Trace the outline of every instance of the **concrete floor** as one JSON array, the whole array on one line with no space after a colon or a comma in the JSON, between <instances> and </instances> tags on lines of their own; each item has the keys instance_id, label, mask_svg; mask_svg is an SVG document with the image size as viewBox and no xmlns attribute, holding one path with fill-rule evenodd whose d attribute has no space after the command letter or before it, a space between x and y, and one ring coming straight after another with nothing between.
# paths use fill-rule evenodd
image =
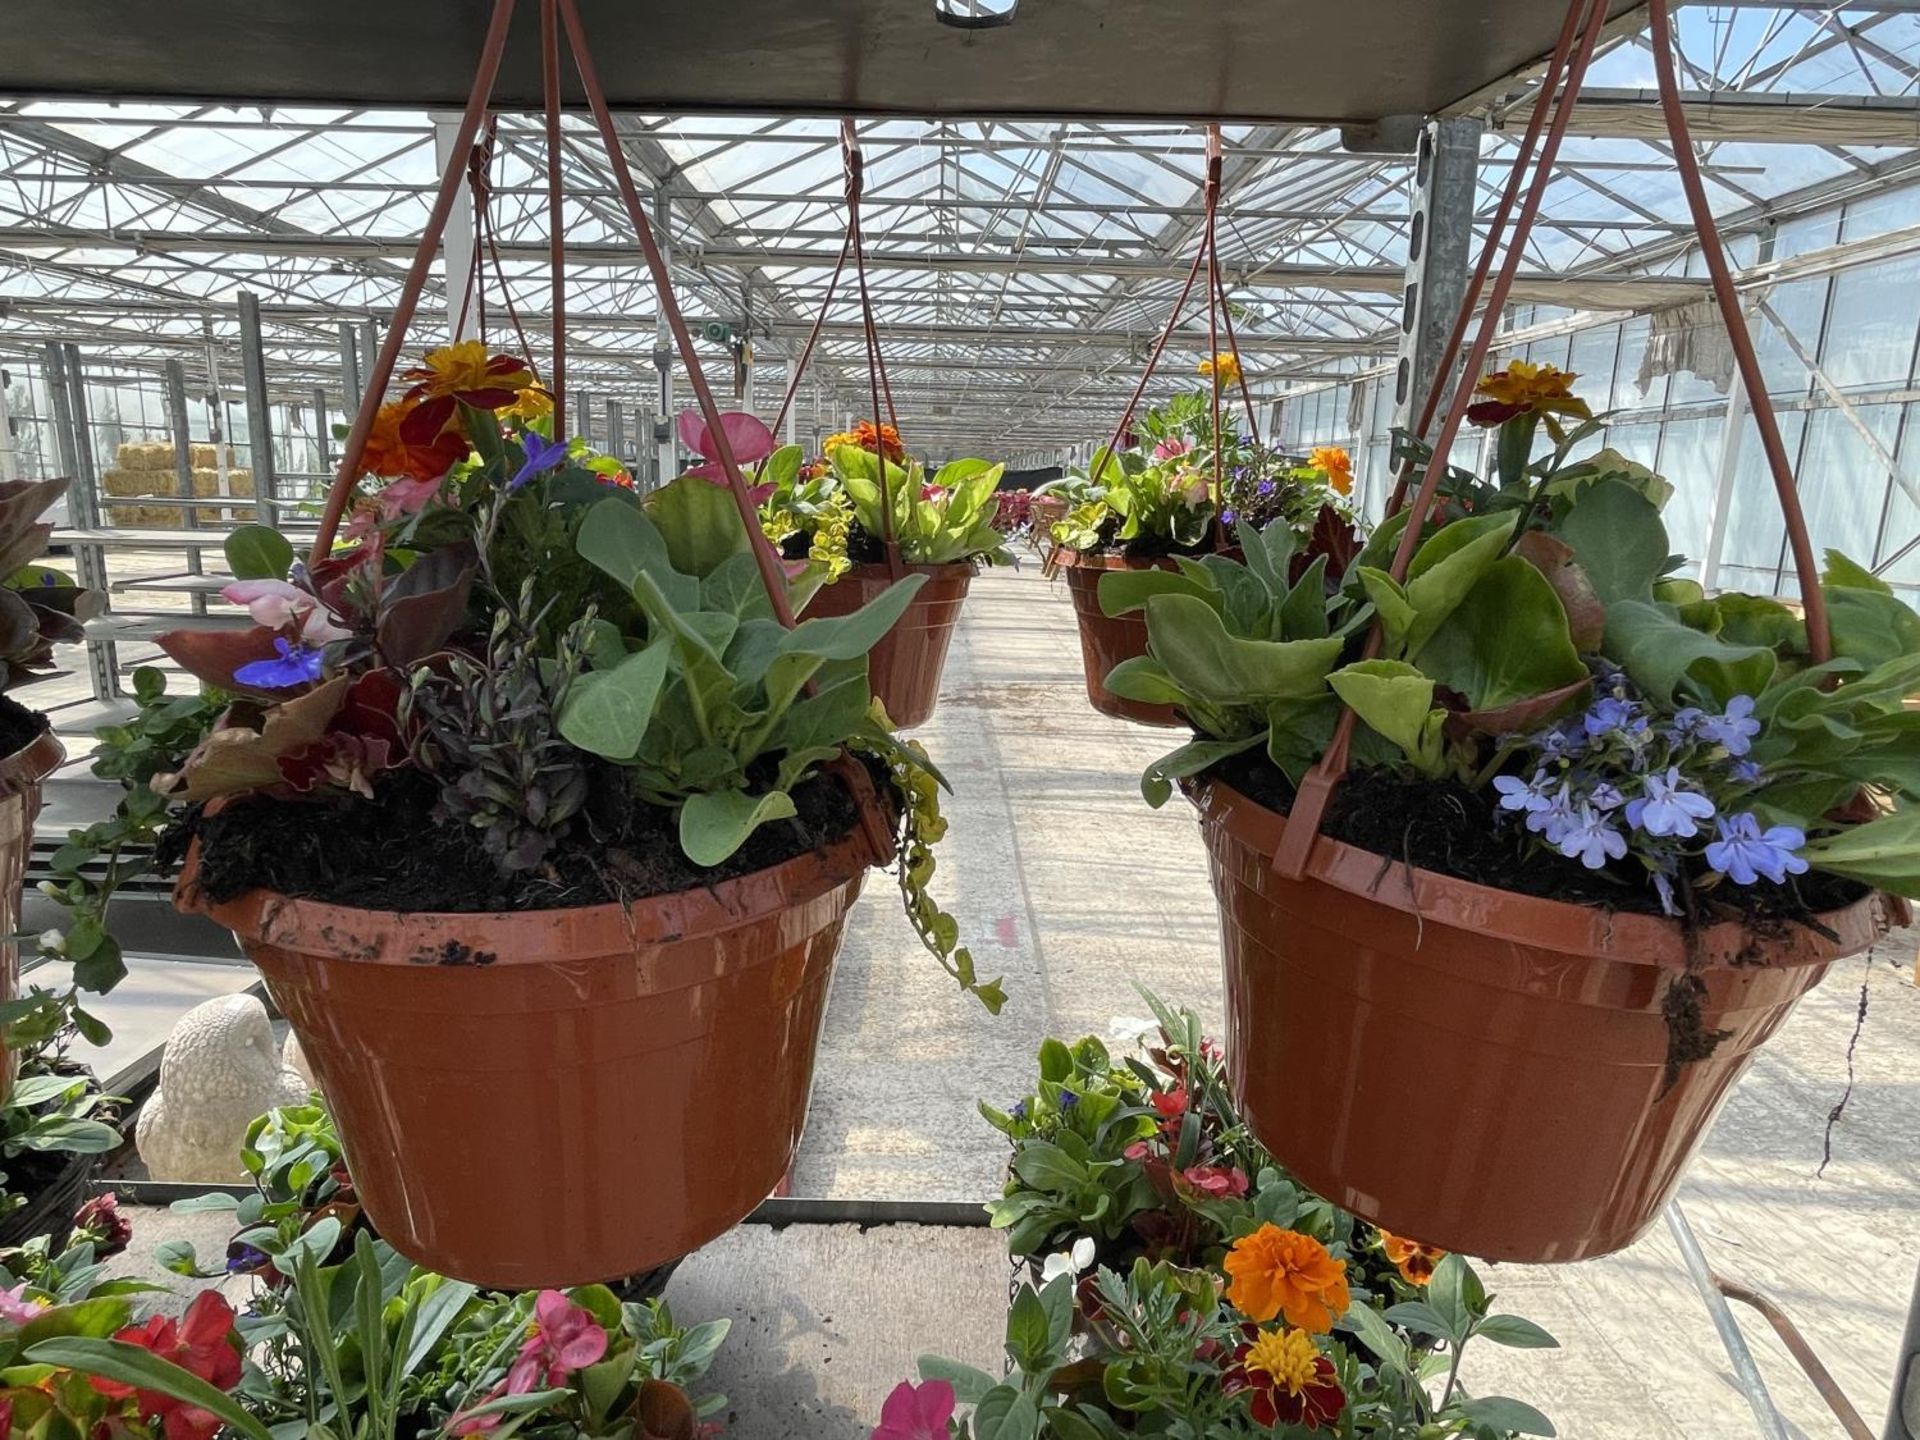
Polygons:
<instances>
[{"instance_id":1,"label":"concrete floor","mask_svg":"<svg viewBox=\"0 0 1920 1440\"><path fill-rule=\"evenodd\" d=\"M1006 973L1007 1010L990 1019L920 949L880 874L854 915L836 976L810 1120L795 1178L798 1195L977 1200L999 1188L1005 1144L974 1112L981 1095L1003 1103L1025 1090L1042 1036L1110 1032L1116 1019L1144 1015L1136 984L1220 1019L1216 916L1195 824L1180 801L1151 812L1134 788L1141 767L1178 737L1103 719L1085 703L1070 605L1034 564L977 579L950 661L939 715L919 733L956 786L938 886L986 973ZM1712 1263L1784 1304L1875 1430L1886 1408L1893 1362L1920 1244L1920 1009L1911 932L1875 956L1843 964L1806 1002L1734 1095L1681 1194ZM745 1227L688 1261L669 1292L686 1319L732 1314L738 1323L715 1376L734 1401L733 1434L748 1440L864 1436L886 1391L927 1350L994 1367L1007 1268L997 1237L982 1231ZM1507 1307L1543 1323L1563 1341L1559 1352L1491 1352L1468 1370L1477 1389L1509 1392L1541 1407L1575 1440L1739 1439L1756 1433L1703 1307L1663 1229L1621 1255L1573 1267L1491 1267L1487 1276ZM1841 1433L1783 1348L1755 1316L1742 1320L1792 1434L1818 1440ZM1827 1115L1847 1084L1847 1051L1863 984L1870 1001L1850 1105L1834 1132L1832 1165L1817 1176Z\"/></svg>"}]
</instances>

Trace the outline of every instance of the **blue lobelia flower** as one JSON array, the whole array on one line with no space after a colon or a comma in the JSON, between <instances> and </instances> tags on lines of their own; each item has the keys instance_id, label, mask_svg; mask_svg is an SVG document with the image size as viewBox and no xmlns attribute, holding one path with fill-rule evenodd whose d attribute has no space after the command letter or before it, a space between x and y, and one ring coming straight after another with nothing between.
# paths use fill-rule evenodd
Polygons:
<instances>
[{"instance_id":1,"label":"blue lobelia flower","mask_svg":"<svg viewBox=\"0 0 1920 1440\"><path fill-rule=\"evenodd\" d=\"M1600 869L1610 858L1617 859L1625 855L1627 848L1626 838L1605 813L1595 811L1589 803L1581 802L1576 814L1554 842L1561 853L1569 858L1578 858L1587 869Z\"/></svg>"},{"instance_id":2,"label":"blue lobelia flower","mask_svg":"<svg viewBox=\"0 0 1920 1440\"><path fill-rule=\"evenodd\" d=\"M1059 1101L1061 1109L1068 1110L1075 1108L1080 1102L1080 1096L1072 1090L1063 1088L1060 1093Z\"/></svg>"},{"instance_id":3,"label":"blue lobelia flower","mask_svg":"<svg viewBox=\"0 0 1920 1440\"><path fill-rule=\"evenodd\" d=\"M1587 735L1596 738L1615 731L1631 735L1647 729L1647 718L1637 703L1615 696L1603 696L1592 705L1583 718L1583 727Z\"/></svg>"},{"instance_id":4,"label":"blue lobelia flower","mask_svg":"<svg viewBox=\"0 0 1920 1440\"><path fill-rule=\"evenodd\" d=\"M1764 777L1762 767L1755 761L1745 758L1731 760L1728 769L1733 779L1742 783L1751 784L1759 783Z\"/></svg>"},{"instance_id":5,"label":"blue lobelia flower","mask_svg":"<svg viewBox=\"0 0 1920 1440\"><path fill-rule=\"evenodd\" d=\"M1603 781L1595 785L1585 798L1598 810L1605 811L1616 810L1626 803L1625 796L1613 783Z\"/></svg>"},{"instance_id":6,"label":"blue lobelia flower","mask_svg":"<svg viewBox=\"0 0 1920 1440\"><path fill-rule=\"evenodd\" d=\"M1751 717L1756 703L1751 696L1735 695L1727 704L1724 714L1720 716L1702 716L1697 723L1698 732L1705 738L1724 747L1731 756L1745 756L1751 748L1751 740L1761 730L1761 722Z\"/></svg>"},{"instance_id":7,"label":"blue lobelia flower","mask_svg":"<svg viewBox=\"0 0 1920 1440\"><path fill-rule=\"evenodd\" d=\"M1697 822L1712 818L1716 809L1711 799L1695 790L1683 788L1684 783L1678 767L1669 767L1665 775L1649 775L1644 782L1644 795L1627 803L1626 816L1629 824L1651 835L1690 839L1699 833Z\"/></svg>"},{"instance_id":8,"label":"blue lobelia flower","mask_svg":"<svg viewBox=\"0 0 1920 1440\"><path fill-rule=\"evenodd\" d=\"M1027 1107L1025 1101L1023 1100L1015 1103L1010 1112L1012 1117L1017 1120L1025 1120L1027 1113Z\"/></svg>"},{"instance_id":9,"label":"blue lobelia flower","mask_svg":"<svg viewBox=\"0 0 1920 1440\"><path fill-rule=\"evenodd\" d=\"M538 474L558 467L567 460L568 442L564 439L549 441L530 429L522 433L520 438L525 457L524 462L507 483L508 491L516 491Z\"/></svg>"},{"instance_id":10,"label":"blue lobelia flower","mask_svg":"<svg viewBox=\"0 0 1920 1440\"><path fill-rule=\"evenodd\" d=\"M322 649L295 645L283 638L275 638L277 658L254 661L237 668L234 673L235 682L256 689L276 689L289 688L317 681L322 673L324 654Z\"/></svg>"},{"instance_id":11,"label":"blue lobelia flower","mask_svg":"<svg viewBox=\"0 0 1920 1440\"><path fill-rule=\"evenodd\" d=\"M1676 902L1673 881L1668 873L1656 869L1652 874L1652 881L1660 900L1663 911L1666 915L1676 917L1682 914Z\"/></svg>"},{"instance_id":12,"label":"blue lobelia flower","mask_svg":"<svg viewBox=\"0 0 1920 1440\"><path fill-rule=\"evenodd\" d=\"M1569 787L1564 782L1545 807L1527 812L1526 827L1532 833L1543 835L1548 843L1558 846L1567 830L1578 820Z\"/></svg>"},{"instance_id":13,"label":"blue lobelia flower","mask_svg":"<svg viewBox=\"0 0 1920 1440\"><path fill-rule=\"evenodd\" d=\"M1517 776L1496 776L1492 783L1499 796L1498 806L1503 811L1531 813L1548 809L1552 802L1548 793L1556 778L1543 768L1537 769L1531 781L1523 780Z\"/></svg>"},{"instance_id":14,"label":"blue lobelia flower","mask_svg":"<svg viewBox=\"0 0 1920 1440\"><path fill-rule=\"evenodd\" d=\"M1750 885L1762 878L1783 884L1788 874L1804 874L1810 866L1797 852L1806 845L1804 832L1794 827L1777 824L1762 831L1758 817L1750 811L1717 820L1718 840L1709 843L1704 851L1708 864L1740 885Z\"/></svg>"}]
</instances>

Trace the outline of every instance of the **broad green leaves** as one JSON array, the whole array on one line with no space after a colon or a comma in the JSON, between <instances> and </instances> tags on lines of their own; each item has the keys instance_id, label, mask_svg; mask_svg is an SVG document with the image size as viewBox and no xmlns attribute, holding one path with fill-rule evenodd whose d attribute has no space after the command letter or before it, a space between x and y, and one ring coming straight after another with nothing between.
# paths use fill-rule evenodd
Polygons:
<instances>
[{"instance_id":1,"label":"broad green leaves","mask_svg":"<svg viewBox=\"0 0 1920 1440\"><path fill-rule=\"evenodd\" d=\"M1165 594L1153 598L1146 607L1151 653L1162 662L1173 682L1191 694L1216 705L1264 705L1272 700L1308 697L1320 691L1342 648L1334 639L1281 642L1240 639L1228 633L1216 609L1191 595Z\"/></svg>"},{"instance_id":2,"label":"broad green leaves","mask_svg":"<svg viewBox=\"0 0 1920 1440\"><path fill-rule=\"evenodd\" d=\"M239 580L264 579L285 579L290 572L295 556L291 542L272 527L251 522L236 527L222 543L229 570Z\"/></svg>"},{"instance_id":3,"label":"broad green leaves","mask_svg":"<svg viewBox=\"0 0 1920 1440\"><path fill-rule=\"evenodd\" d=\"M1617 661L1644 692L1664 704L1675 704L1683 696L1723 705L1737 694L1756 696L1771 682L1778 664L1774 652L1765 646L1728 644L1683 623L1674 607L1649 600L1618 600L1609 607L1604 650L1608 657Z\"/></svg>"},{"instance_id":4,"label":"broad green leaves","mask_svg":"<svg viewBox=\"0 0 1920 1440\"><path fill-rule=\"evenodd\" d=\"M1620 600L1651 600L1654 581L1666 570L1670 552L1667 533L1655 505L1623 479L1603 479L1582 490L1557 528L1557 537L1570 547L1600 599L1610 607Z\"/></svg>"},{"instance_id":5,"label":"broad green leaves","mask_svg":"<svg viewBox=\"0 0 1920 1440\"><path fill-rule=\"evenodd\" d=\"M1511 555L1494 561L1421 650L1418 664L1425 675L1465 696L1473 711L1493 710L1586 681L1589 675L1570 638L1565 610L1551 582L1530 562Z\"/></svg>"},{"instance_id":6,"label":"broad green leaves","mask_svg":"<svg viewBox=\"0 0 1920 1440\"><path fill-rule=\"evenodd\" d=\"M637 755L667 673L670 656L668 645L657 641L645 649L625 657L610 669L591 671L579 677L558 714L558 727L563 737L581 749L615 760L630 760Z\"/></svg>"},{"instance_id":7,"label":"broad green leaves","mask_svg":"<svg viewBox=\"0 0 1920 1440\"><path fill-rule=\"evenodd\" d=\"M1434 681L1403 661L1374 660L1357 662L1329 675L1329 685L1365 724L1399 747L1416 769L1425 775L1437 777L1445 771L1443 728L1447 712L1433 705Z\"/></svg>"},{"instance_id":8,"label":"broad green leaves","mask_svg":"<svg viewBox=\"0 0 1920 1440\"><path fill-rule=\"evenodd\" d=\"M647 508L666 544L669 561L675 570L698 579L705 579L733 555L746 553L751 545L730 489L697 476L682 475L648 497ZM602 507L597 507L592 518L597 518Z\"/></svg>"}]
</instances>

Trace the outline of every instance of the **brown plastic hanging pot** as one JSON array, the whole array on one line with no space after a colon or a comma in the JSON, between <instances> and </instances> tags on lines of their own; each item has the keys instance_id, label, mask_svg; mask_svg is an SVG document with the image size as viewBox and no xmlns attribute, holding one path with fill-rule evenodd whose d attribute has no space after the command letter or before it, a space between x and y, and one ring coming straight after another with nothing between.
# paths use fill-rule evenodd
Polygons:
<instances>
[{"instance_id":1,"label":"brown plastic hanging pot","mask_svg":"<svg viewBox=\"0 0 1920 1440\"><path fill-rule=\"evenodd\" d=\"M1877 893L1820 918L1838 940L1795 924L1766 936L1729 922L1695 937L1703 1029L1730 1031L1709 1058L1685 1064L1666 1088L1667 1024L1661 1007L1671 982L1689 971L1687 941L1677 923L1504 892L1407 866L1321 836L1301 880L1276 874L1271 861L1288 821L1217 780L1193 785L1222 922L1227 1008L1227 1061L1234 1090L1251 1130L1304 1185L1396 1234L1490 1260L1568 1262L1621 1250L1653 1225L1723 1103L1755 1053L1836 960L1864 950L1886 932L1901 904Z\"/></svg>"},{"instance_id":2,"label":"brown plastic hanging pot","mask_svg":"<svg viewBox=\"0 0 1920 1440\"><path fill-rule=\"evenodd\" d=\"M929 577L893 628L869 652L870 685L897 729L910 729L926 723L934 714L948 652L974 572L973 563L967 561L940 565L905 565L903 571ZM895 582L885 563L859 564L814 595L802 619L849 615L880 595Z\"/></svg>"},{"instance_id":3,"label":"brown plastic hanging pot","mask_svg":"<svg viewBox=\"0 0 1920 1440\"><path fill-rule=\"evenodd\" d=\"M1077 621L1086 689L1090 703L1100 713L1145 725L1173 727L1181 724L1173 706L1129 700L1113 693L1104 685L1105 678L1121 661L1146 655L1148 635L1143 611L1109 617L1102 610L1097 596L1101 576L1113 571L1176 570L1173 559L1132 559L1120 554L1091 554L1059 546L1048 556L1049 571L1064 570Z\"/></svg>"},{"instance_id":4,"label":"brown plastic hanging pot","mask_svg":"<svg viewBox=\"0 0 1920 1440\"><path fill-rule=\"evenodd\" d=\"M43 797L42 782L66 760L65 748L49 729L12 754L0 759L0 936L15 936L20 930L24 876ZM0 1000L11 1001L18 995L19 975L18 949L15 940L0 940ZM0 1041L0 1101L10 1092L14 1066Z\"/></svg>"},{"instance_id":5,"label":"brown plastic hanging pot","mask_svg":"<svg viewBox=\"0 0 1920 1440\"><path fill-rule=\"evenodd\" d=\"M845 839L772 868L712 886L620 905L514 913L401 915L258 892L214 904L199 891L197 846L175 893L180 908L204 912L234 931L294 1029L335 1118L361 1201L379 1233L412 1261L440 1273L495 1288L563 1286L635 1275L684 1255L732 1228L768 1196L789 1170L805 1122L820 1025L845 918L875 855L858 826Z\"/></svg>"}]
</instances>

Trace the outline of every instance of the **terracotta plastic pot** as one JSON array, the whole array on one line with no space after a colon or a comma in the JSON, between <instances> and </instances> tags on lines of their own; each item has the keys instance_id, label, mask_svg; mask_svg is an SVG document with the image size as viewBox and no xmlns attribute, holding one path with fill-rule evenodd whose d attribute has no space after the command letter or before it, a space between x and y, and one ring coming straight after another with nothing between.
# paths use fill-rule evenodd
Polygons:
<instances>
[{"instance_id":1,"label":"terracotta plastic pot","mask_svg":"<svg viewBox=\"0 0 1920 1440\"><path fill-rule=\"evenodd\" d=\"M880 698L897 728L912 728L925 723L934 713L947 655L975 569L969 561L936 566L908 565L906 571L929 576L895 626L869 653L869 672L873 693ZM885 591L893 581L885 564L857 565L834 583L821 587L801 618L849 615Z\"/></svg>"},{"instance_id":2,"label":"terracotta plastic pot","mask_svg":"<svg viewBox=\"0 0 1920 1440\"><path fill-rule=\"evenodd\" d=\"M790 1167L806 1118L817 1040L844 921L874 855L859 828L833 846L713 887L619 905L518 913L397 915L255 891L224 904L206 903L197 887L197 854L190 857L175 899L233 929L293 1027L333 1111L362 1205L380 1234L414 1262L492 1288L562 1286L635 1275L688 1253L730 1229L770 1194Z\"/></svg>"},{"instance_id":3,"label":"terracotta plastic pot","mask_svg":"<svg viewBox=\"0 0 1920 1440\"><path fill-rule=\"evenodd\" d=\"M1105 677L1121 661L1146 654L1148 637L1144 614L1138 611L1111 618L1103 614L1097 597L1100 578L1109 571L1176 570L1172 559L1136 560L1117 554L1086 554L1060 546L1053 551L1048 563L1051 569L1064 569L1077 620L1087 695L1093 707L1101 713L1146 725L1170 727L1181 725L1173 706L1133 701L1113 694L1104 684Z\"/></svg>"},{"instance_id":4,"label":"terracotta plastic pot","mask_svg":"<svg viewBox=\"0 0 1920 1440\"><path fill-rule=\"evenodd\" d=\"M1286 820L1217 781L1193 786L1221 913L1228 1017L1226 1055L1235 1092L1251 1130L1304 1184L1395 1234L1487 1259L1560 1263L1605 1254L1630 1244L1653 1224L1748 1061L1838 958L1864 950L1886 931L1898 902L1876 894L1822 918L1838 942L1797 925L1765 938L1732 923L1712 927L1696 937L1703 1027L1730 1031L1709 1058L1682 1066L1671 1090L1664 1086L1669 1031L1661 1008L1671 982L1687 971L1687 942L1677 923L1504 892L1408 867L1322 837L1301 880L1289 881L1270 868Z\"/></svg>"},{"instance_id":5,"label":"terracotta plastic pot","mask_svg":"<svg viewBox=\"0 0 1920 1440\"><path fill-rule=\"evenodd\" d=\"M50 729L16 752L0 760L0 936L16 935L20 928L24 876L42 800L42 782L64 762L67 753ZM19 972L18 948L13 940L0 940L0 1000L12 1001L18 994ZM0 1043L0 1100L11 1090L14 1064Z\"/></svg>"}]
</instances>

